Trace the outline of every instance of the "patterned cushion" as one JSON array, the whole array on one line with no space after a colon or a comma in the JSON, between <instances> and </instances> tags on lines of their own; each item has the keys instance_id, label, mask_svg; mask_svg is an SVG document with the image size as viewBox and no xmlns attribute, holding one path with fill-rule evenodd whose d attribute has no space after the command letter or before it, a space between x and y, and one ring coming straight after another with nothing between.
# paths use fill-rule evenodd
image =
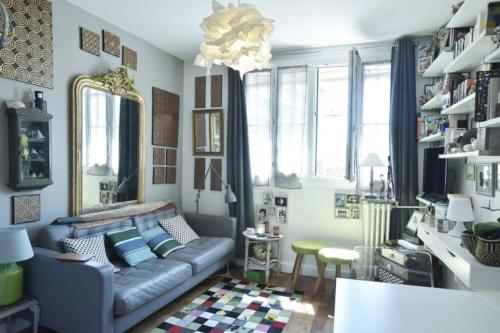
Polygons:
<instances>
[{"instance_id":1,"label":"patterned cushion","mask_svg":"<svg viewBox=\"0 0 500 333\"><path fill-rule=\"evenodd\" d=\"M176 216L171 218L164 219L159 221L159 224L180 243L184 245L196 239L199 239L199 237L192 229L187 223L181 215Z\"/></svg>"},{"instance_id":2,"label":"patterned cushion","mask_svg":"<svg viewBox=\"0 0 500 333\"><path fill-rule=\"evenodd\" d=\"M107 232L107 235L110 242L113 246L117 255L125 261L128 265L133 266L139 263L152 258L156 258L156 256L149 248L135 227L131 227L125 229Z\"/></svg>"},{"instance_id":3,"label":"patterned cushion","mask_svg":"<svg viewBox=\"0 0 500 333\"><path fill-rule=\"evenodd\" d=\"M176 240L162 228L158 226L153 228L140 233L142 237L143 237L147 244L156 254L165 258L169 254L174 251L185 247Z\"/></svg>"},{"instance_id":4,"label":"patterned cushion","mask_svg":"<svg viewBox=\"0 0 500 333\"><path fill-rule=\"evenodd\" d=\"M119 271L108 259L106 255L105 247L104 242L104 237L102 234L97 236L77 239L65 238L62 239L63 244L66 252L90 255L95 255L91 260L112 266L114 271L115 272Z\"/></svg>"}]
</instances>

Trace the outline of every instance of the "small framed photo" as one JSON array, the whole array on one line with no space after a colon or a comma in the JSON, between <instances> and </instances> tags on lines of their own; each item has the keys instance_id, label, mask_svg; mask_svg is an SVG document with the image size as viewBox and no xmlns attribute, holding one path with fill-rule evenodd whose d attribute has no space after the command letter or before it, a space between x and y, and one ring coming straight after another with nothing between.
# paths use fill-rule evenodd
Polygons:
<instances>
[{"instance_id":1,"label":"small framed photo","mask_svg":"<svg viewBox=\"0 0 500 333\"><path fill-rule=\"evenodd\" d=\"M272 205L273 203L273 197L272 193L268 192L264 192L263 195L263 204L266 205Z\"/></svg>"},{"instance_id":2,"label":"small framed photo","mask_svg":"<svg viewBox=\"0 0 500 333\"><path fill-rule=\"evenodd\" d=\"M280 207L287 207L287 195L285 194L274 194L274 205Z\"/></svg>"},{"instance_id":3,"label":"small framed photo","mask_svg":"<svg viewBox=\"0 0 500 333\"><path fill-rule=\"evenodd\" d=\"M433 60L433 57L431 56L427 56L418 59L417 70L418 73L422 73L426 71L424 70L427 70L431 64Z\"/></svg>"},{"instance_id":4,"label":"small framed photo","mask_svg":"<svg viewBox=\"0 0 500 333\"><path fill-rule=\"evenodd\" d=\"M107 182L102 181L101 183L100 181L100 190L104 191L108 191L109 185L109 183Z\"/></svg>"},{"instance_id":5,"label":"small framed photo","mask_svg":"<svg viewBox=\"0 0 500 333\"><path fill-rule=\"evenodd\" d=\"M476 164L475 169L475 183L476 193L489 196L495 196L496 184L497 179L496 164L490 163L486 164Z\"/></svg>"},{"instance_id":6,"label":"small framed photo","mask_svg":"<svg viewBox=\"0 0 500 333\"><path fill-rule=\"evenodd\" d=\"M343 193L336 193L335 196L335 207L338 208L342 208L346 206L346 195Z\"/></svg>"},{"instance_id":7,"label":"small framed photo","mask_svg":"<svg viewBox=\"0 0 500 333\"><path fill-rule=\"evenodd\" d=\"M407 232L408 233L414 236L416 236L417 233L418 223L422 222L424 217L424 213L420 211L415 210L412 214L405 228Z\"/></svg>"},{"instance_id":8,"label":"small framed photo","mask_svg":"<svg viewBox=\"0 0 500 333\"><path fill-rule=\"evenodd\" d=\"M361 213L360 206L358 205L354 205L352 206L351 207L351 219L353 219L357 220L361 219Z\"/></svg>"},{"instance_id":9,"label":"small framed photo","mask_svg":"<svg viewBox=\"0 0 500 333\"><path fill-rule=\"evenodd\" d=\"M275 221L276 217L276 207L274 206L269 206L267 207L266 208L266 213L269 220L270 221Z\"/></svg>"},{"instance_id":10,"label":"small framed photo","mask_svg":"<svg viewBox=\"0 0 500 333\"><path fill-rule=\"evenodd\" d=\"M356 194L347 194L346 198L347 204L352 205L352 204L357 205L360 203L360 195Z\"/></svg>"},{"instance_id":11,"label":"small framed photo","mask_svg":"<svg viewBox=\"0 0 500 333\"><path fill-rule=\"evenodd\" d=\"M336 209L335 217L340 218L346 219L350 218L350 213L348 209Z\"/></svg>"},{"instance_id":12,"label":"small framed photo","mask_svg":"<svg viewBox=\"0 0 500 333\"><path fill-rule=\"evenodd\" d=\"M288 220L287 209L286 207L277 207L278 213L278 221L281 223L287 223Z\"/></svg>"},{"instance_id":13,"label":"small framed photo","mask_svg":"<svg viewBox=\"0 0 500 333\"><path fill-rule=\"evenodd\" d=\"M256 205L256 218L258 223L263 223L268 220L267 212L267 208L263 206L258 205L257 207Z\"/></svg>"},{"instance_id":14,"label":"small framed photo","mask_svg":"<svg viewBox=\"0 0 500 333\"><path fill-rule=\"evenodd\" d=\"M36 194L34 195L28 195L12 196L12 214L13 224L17 224L31 222L40 221L40 209L41 211L40 194Z\"/></svg>"},{"instance_id":15,"label":"small framed photo","mask_svg":"<svg viewBox=\"0 0 500 333\"><path fill-rule=\"evenodd\" d=\"M103 204L108 204L108 192L106 191L100 191L100 203Z\"/></svg>"},{"instance_id":16,"label":"small framed photo","mask_svg":"<svg viewBox=\"0 0 500 333\"><path fill-rule=\"evenodd\" d=\"M473 163L467 162L465 172L465 179L468 180L475 180L475 166ZM498 182L497 183L498 185Z\"/></svg>"}]
</instances>

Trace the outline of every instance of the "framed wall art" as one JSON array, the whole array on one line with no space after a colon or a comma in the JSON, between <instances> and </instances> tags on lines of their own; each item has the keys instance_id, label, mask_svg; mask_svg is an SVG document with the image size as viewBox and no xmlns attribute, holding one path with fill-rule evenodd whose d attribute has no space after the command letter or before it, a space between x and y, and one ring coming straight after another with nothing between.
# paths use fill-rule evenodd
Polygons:
<instances>
[{"instance_id":1,"label":"framed wall art","mask_svg":"<svg viewBox=\"0 0 500 333\"><path fill-rule=\"evenodd\" d=\"M91 31L82 27L80 27L80 48L85 51L97 56L100 56L100 48L101 42L100 35L97 33Z\"/></svg>"},{"instance_id":2,"label":"framed wall art","mask_svg":"<svg viewBox=\"0 0 500 333\"><path fill-rule=\"evenodd\" d=\"M495 196L497 176L496 164L492 163L485 164L476 164L475 171L475 183L476 193L489 196Z\"/></svg>"},{"instance_id":3,"label":"framed wall art","mask_svg":"<svg viewBox=\"0 0 500 333\"><path fill-rule=\"evenodd\" d=\"M104 30L102 30L103 47L103 51L117 57L120 57L120 44L121 46L120 38L116 35L108 31Z\"/></svg>"},{"instance_id":4,"label":"framed wall art","mask_svg":"<svg viewBox=\"0 0 500 333\"><path fill-rule=\"evenodd\" d=\"M41 205L40 201L40 197L39 193L34 195L28 195L12 196L12 218L13 224L17 224L31 222L40 221L40 209Z\"/></svg>"}]
</instances>

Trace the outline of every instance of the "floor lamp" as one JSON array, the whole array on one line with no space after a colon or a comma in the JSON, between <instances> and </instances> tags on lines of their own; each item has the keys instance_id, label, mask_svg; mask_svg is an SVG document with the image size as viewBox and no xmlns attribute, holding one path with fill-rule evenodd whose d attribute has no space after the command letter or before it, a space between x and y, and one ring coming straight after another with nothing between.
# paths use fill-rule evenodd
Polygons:
<instances>
[{"instance_id":1,"label":"floor lamp","mask_svg":"<svg viewBox=\"0 0 500 333\"><path fill-rule=\"evenodd\" d=\"M204 176L203 181L203 185L211 169L213 171L216 176L225 187L226 192L225 195L225 203L233 203L237 202L237 198L235 194L232 190L230 185L224 182L221 176L220 175L213 166L212 163L209 163L208 168ZM196 212L198 215L199 211L199 203L201 195L201 188L197 189L197 194L195 199L196 207Z\"/></svg>"}]
</instances>

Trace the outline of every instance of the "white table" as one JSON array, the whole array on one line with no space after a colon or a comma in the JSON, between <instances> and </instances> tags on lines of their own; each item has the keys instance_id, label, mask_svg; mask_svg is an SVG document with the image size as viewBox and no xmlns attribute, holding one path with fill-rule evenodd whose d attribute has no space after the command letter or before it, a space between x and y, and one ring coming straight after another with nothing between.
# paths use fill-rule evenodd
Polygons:
<instances>
[{"instance_id":1,"label":"white table","mask_svg":"<svg viewBox=\"0 0 500 333\"><path fill-rule=\"evenodd\" d=\"M255 234L248 234L246 231L242 233L245 238L245 251L244 274L245 279L250 265L250 260L252 266L258 269L261 269L265 271L265 283L267 284L269 280L270 270L272 266L276 267L278 277L279 277L280 271L281 252L280 249L280 240L285 237L281 235L277 236L271 236L267 235L263 236L259 236ZM254 257L252 261L249 256L250 248L250 244L257 244L259 243L265 244L265 260L258 260ZM276 253L274 259L271 255L272 249L272 243L276 243Z\"/></svg>"},{"instance_id":2,"label":"white table","mask_svg":"<svg viewBox=\"0 0 500 333\"><path fill-rule=\"evenodd\" d=\"M334 333L359 333L363 332L378 333L448 333L496 333L500 332L498 321L500 314L500 299L486 296L478 292L389 284L368 281L340 279L337 283L337 290L335 310Z\"/></svg>"}]
</instances>

